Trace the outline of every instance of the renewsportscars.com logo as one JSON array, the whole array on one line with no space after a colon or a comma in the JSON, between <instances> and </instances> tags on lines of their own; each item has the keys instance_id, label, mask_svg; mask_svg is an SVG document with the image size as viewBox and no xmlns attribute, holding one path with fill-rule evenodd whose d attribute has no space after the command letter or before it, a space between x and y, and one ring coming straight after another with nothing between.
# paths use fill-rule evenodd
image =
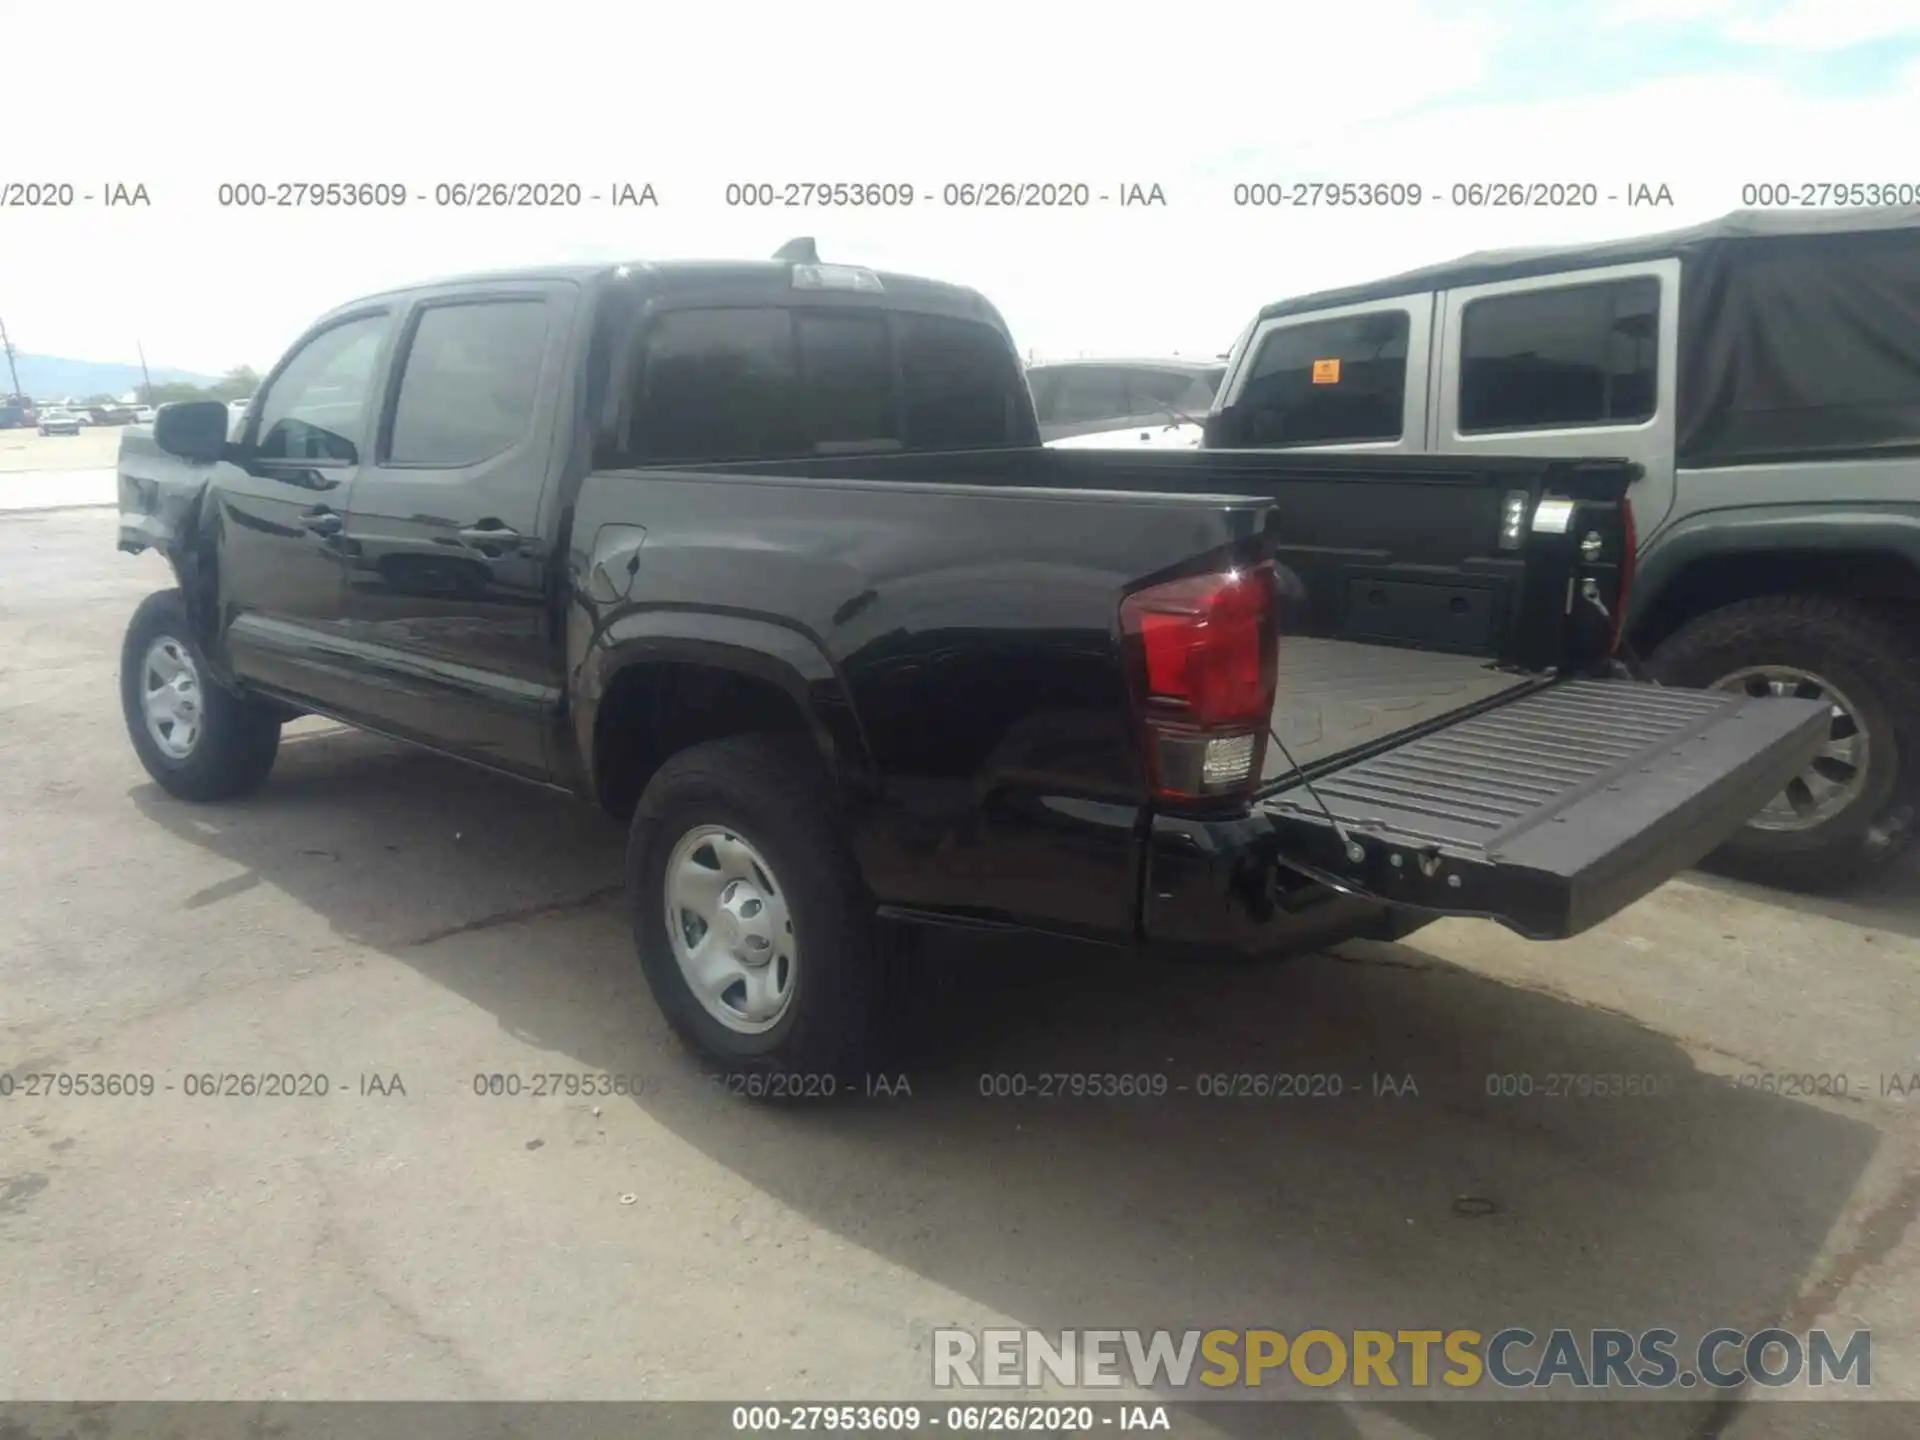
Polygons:
<instances>
[{"instance_id":1,"label":"renewsportscars.com logo","mask_svg":"<svg viewBox=\"0 0 1920 1440\"><path fill-rule=\"evenodd\" d=\"M1348 1386L1373 1390L1489 1387L1500 1390L1629 1390L1844 1384L1861 1390L1871 1386L1871 1331L1857 1330L1839 1338L1824 1331L1712 1329L1688 1347L1672 1329L1535 1332L1514 1326L1487 1335L1475 1330L1266 1330L1099 1330L935 1329L932 1380L937 1388L1088 1388L1184 1389L1197 1384L1210 1390Z\"/></svg>"}]
</instances>

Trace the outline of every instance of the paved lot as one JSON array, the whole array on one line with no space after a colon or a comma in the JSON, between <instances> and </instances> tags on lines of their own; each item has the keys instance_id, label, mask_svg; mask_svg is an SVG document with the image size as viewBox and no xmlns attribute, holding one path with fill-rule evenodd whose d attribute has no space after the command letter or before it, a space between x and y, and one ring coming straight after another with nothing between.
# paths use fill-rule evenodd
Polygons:
<instances>
[{"instance_id":1,"label":"paved lot","mask_svg":"<svg viewBox=\"0 0 1920 1440\"><path fill-rule=\"evenodd\" d=\"M18 1398L832 1398L930 1395L927 1332L933 1325L1379 1327L1873 1325L1876 1391L1920 1399L1916 1110L1878 1092L1880 1075L1920 1072L1920 886L1911 870L1850 901L1806 902L1703 880L1681 880L1580 941L1537 947L1475 922L1275 967L1154 968L1050 946L951 947L927 1006L910 1095L783 1113L713 1093L670 1042L639 984L613 891L621 836L591 810L431 757L303 721L265 792L243 804L195 809L168 801L145 779L120 730L114 667L125 615L168 576L157 558L116 556L110 511L0 516L0 1043L6 1071L153 1074L151 1098L13 1098L0 1102L0 1395ZM1169 1075L1282 1071L1346 1076L1340 1101L990 1101L978 1095L982 1073L1121 1072ZM1322 1411L1315 1433L1472 1439L1498 1432L1485 1409ZM1487 1075L1653 1074L1671 1086L1661 1099L1490 1100ZM641 1077L637 1098L480 1098L474 1075L604 1071ZM186 1076L229 1071L326 1075L325 1099L188 1098ZM1727 1084L1726 1076L1780 1071L1846 1074L1849 1099L1802 1101ZM1729 1436L1810 1433L1769 1405L1733 1413ZM1373 1072L1415 1079L1417 1097L1358 1096ZM1698 1421L1670 1415L1639 1434L1690 1435ZM1274 1433L1251 1409L1231 1433ZM361 1093L370 1075L406 1093Z\"/></svg>"},{"instance_id":2,"label":"paved lot","mask_svg":"<svg viewBox=\"0 0 1920 1440\"><path fill-rule=\"evenodd\" d=\"M87 427L77 436L41 436L33 429L0 430L0 513L115 503L115 466L121 429L117 427Z\"/></svg>"}]
</instances>

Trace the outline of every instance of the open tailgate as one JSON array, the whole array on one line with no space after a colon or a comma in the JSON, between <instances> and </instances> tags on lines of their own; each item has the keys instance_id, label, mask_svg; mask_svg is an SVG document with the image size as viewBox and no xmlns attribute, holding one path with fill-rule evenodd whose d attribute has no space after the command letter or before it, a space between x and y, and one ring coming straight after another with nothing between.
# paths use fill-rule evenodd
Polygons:
<instances>
[{"instance_id":1,"label":"open tailgate","mask_svg":"<svg viewBox=\"0 0 1920 1440\"><path fill-rule=\"evenodd\" d=\"M1432 911L1492 918L1533 939L1564 938L1601 922L1718 847L1814 758L1829 733L1830 709L1825 702L1667 688L1631 682L1577 680L1538 690L1368 754L1312 779L1274 790L1256 808L1277 833L1285 862L1342 888Z\"/></svg>"}]
</instances>

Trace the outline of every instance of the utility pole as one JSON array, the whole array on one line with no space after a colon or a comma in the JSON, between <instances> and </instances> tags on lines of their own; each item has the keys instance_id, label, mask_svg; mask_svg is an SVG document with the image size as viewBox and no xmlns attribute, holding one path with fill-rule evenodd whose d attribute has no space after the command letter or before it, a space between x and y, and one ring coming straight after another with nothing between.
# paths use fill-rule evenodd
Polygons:
<instances>
[{"instance_id":1,"label":"utility pole","mask_svg":"<svg viewBox=\"0 0 1920 1440\"><path fill-rule=\"evenodd\" d=\"M12 385L12 394L21 394L15 361L15 353L5 328L4 321L0 319L0 349L4 349Z\"/></svg>"},{"instance_id":2,"label":"utility pole","mask_svg":"<svg viewBox=\"0 0 1920 1440\"><path fill-rule=\"evenodd\" d=\"M146 404L152 404L151 392L152 385L144 353L143 345L137 341L136 346L140 361L143 377L143 387L139 403Z\"/></svg>"}]
</instances>

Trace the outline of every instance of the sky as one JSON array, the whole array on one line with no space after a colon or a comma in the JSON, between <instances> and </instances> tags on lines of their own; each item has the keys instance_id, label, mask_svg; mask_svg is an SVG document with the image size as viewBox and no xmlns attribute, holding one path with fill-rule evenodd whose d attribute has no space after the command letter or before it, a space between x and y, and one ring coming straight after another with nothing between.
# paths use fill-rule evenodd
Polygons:
<instances>
[{"instance_id":1,"label":"sky","mask_svg":"<svg viewBox=\"0 0 1920 1440\"><path fill-rule=\"evenodd\" d=\"M365 292L482 267L581 260L761 257L796 235L816 236L823 258L933 276L978 287L1003 311L1022 349L1043 358L1223 352L1261 303L1491 247L1605 238L1670 228L1740 208L1746 185L1920 181L1920 0L1221 0L1187 11L1135 3L713 3L663 8L558 0L511 8L352 0L288 7L182 0L164 10L101 0L88 6L88 34L120 39L0 60L15 137L0 183L72 183L76 196L143 184L147 207L0 208L0 313L18 350L89 360L133 361L216 374L241 363L264 370L316 315ZM483 210L433 204L439 185L494 180L578 183L584 195L652 184L658 206ZM223 207L222 183L391 181L412 197L402 207L344 211ZM904 184L917 198L906 209L744 208L726 203L729 182L868 182ZM948 184L1082 182L1094 196L1159 185L1164 206L977 209L942 204ZM1317 181L1419 184L1424 204L1359 210L1235 205L1236 184ZM1595 186L1598 206L1526 210L1451 204L1454 185L1519 181ZM1629 207L1623 198L1641 184L1671 194L1671 206Z\"/></svg>"}]
</instances>

